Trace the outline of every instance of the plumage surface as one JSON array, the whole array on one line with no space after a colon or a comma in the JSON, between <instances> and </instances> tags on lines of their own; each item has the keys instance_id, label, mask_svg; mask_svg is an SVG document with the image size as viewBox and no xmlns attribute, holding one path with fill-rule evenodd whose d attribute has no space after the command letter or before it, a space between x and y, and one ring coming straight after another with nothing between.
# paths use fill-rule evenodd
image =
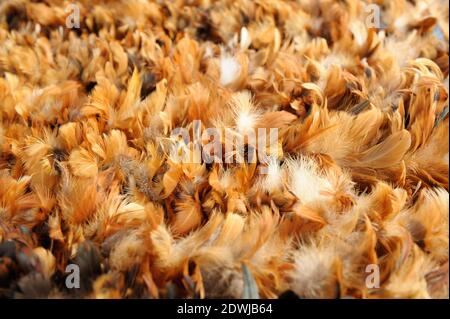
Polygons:
<instances>
[{"instance_id":1,"label":"plumage surface","mask_svg":"<svg viewBox=\"0 0 450 319\"><path fill-rule=\"evenodd\" d=\"M0 298L227 298L292 296L306 298L448 298L449 199L448 186L448 90L448 1L363 1L356 0L248 1L47 0L43 1L12 0L0 2ZM215 146L222 150L228 139L270 128L279 129L271 159L208 164L193 151L194 143L183 144L171 131L182 126L193 137L196 119L202 122L200 133L211 127L233 133L214 140ZM365 4L381 4L381 28L367 27ZM70 289L65 285L68 264L78 264L81 277L81 289ZM74 4L80 9L80 29L66 28L67 5ZM379 267L380 286L367 286L367 265ZM212 137L203 135L199 142L204 147ZM180 154L191 161L178 162L173 154ZM246 155L258 153L247 145ZM224 153L215 160L226 160Z\"/></svg>"}]
</instances>

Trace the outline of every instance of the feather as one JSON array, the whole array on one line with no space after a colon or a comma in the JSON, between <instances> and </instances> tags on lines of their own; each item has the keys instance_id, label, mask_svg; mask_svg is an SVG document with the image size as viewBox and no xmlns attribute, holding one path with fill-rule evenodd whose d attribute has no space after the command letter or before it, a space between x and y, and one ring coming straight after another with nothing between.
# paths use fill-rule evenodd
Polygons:
<instances>
[{"instance_id":1,"label":"feather","mask_svg":"<svg viewBox=\"0 0 450 319\"><path fill-rule=\"evenodd\" d=\"M184 234L190 231L200 225L202 219L201 210L201 206L199 202L190 196L184 195L181 199L176 205L175 209L176 213L172 225L172 229L175 234Z\"/></svg>"},{"instance_id":2,"label":"feather","mask_svg":"<svg viewBox=\"0 0 450 319\"><path fill-rule=\"evenodd\" d=\"M390 165L398 163L404 156L404 155L409 148L411 144L410 134L405 130L395 133L388 137L387 139L380 143L361 153L359 158L359 162L365 163L364 165L375 168L381 168L386 167L386 163L390 163ZM356 165L360 165L359 163Z\"/></svg>"},{"instance_id":3,"label":"feather","mask_svg":"<svg viewBox=\"0 0 450 319\"><path fill-rule=\"evenodd\" d=\"M69 159L69 164L74 175L81 177L89 177L96 176L98 172L98 165L95 157L93 157L91 153L84 149L78 149L71 152Z\"/></svg>"}]
</instances>

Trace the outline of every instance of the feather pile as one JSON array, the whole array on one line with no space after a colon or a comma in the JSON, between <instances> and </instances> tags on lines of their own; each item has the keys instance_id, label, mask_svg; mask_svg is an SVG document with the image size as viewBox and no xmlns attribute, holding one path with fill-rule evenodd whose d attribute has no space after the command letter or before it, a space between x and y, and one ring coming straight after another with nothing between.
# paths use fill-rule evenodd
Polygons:
<instances>
[{"instance_id":1,"label":"feather pile","mask_svg":"<svg viewBox=\"0 0 450 319\"><path fill-rule=\"evenodd\" d=\"M450 6L446 0L384 1L179 0L173 1L119 0L48 0L42 1L10 0L0 2L0 298L279 298L287 295L302 298L448 298L449 220L448 18ZM233 163L177 162L170 151L177 143L170 132L181 127L193 134L195 121L202 122L202 132L207 128L231 129L235 134L265 128L278 128L278 149L271 161ZM69 288L66 283L68 264L80 267L80 288ZM381 26L367 26L367 4L379 5ZM80 10L80 28L67 28L66 22L73 4ZM368 265L378 269L379 285L368 285ZM183 149L191 156L192 141ZM224 139L217 139L218 147L223 148Z\"/></svg>"}]
</instances>

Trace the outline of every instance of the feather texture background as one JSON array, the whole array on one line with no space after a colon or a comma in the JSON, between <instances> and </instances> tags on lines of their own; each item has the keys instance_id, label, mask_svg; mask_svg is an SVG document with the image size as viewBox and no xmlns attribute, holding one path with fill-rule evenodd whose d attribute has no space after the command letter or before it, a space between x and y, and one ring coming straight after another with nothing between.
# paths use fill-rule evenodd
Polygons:
<instances>
[{"instance_id":1,"label":"feather texture background","mask_svg":"<svg viewBox=\"0 0 450 319\"><path fill-rule=\"evenodd\" d=\"M9 0L0 2L0 297L20 298L277 298L288 290L302 298L448 298L449 199L448 188L448 91L448 2L427 0L407 1L322 1L240 0L236 1L48 0L37 3L25 0ZM209 127L231 131L233 136L270 128L279 129L275 160L237 163L205 163L192 151L193 141L176 150L193 161L177 162L170 151L181 144L171 134L173 129L183 127L193 136L197 119L202 122L201 134ZM69 263L80 267L81 289L69 289L65 284ZM367 27L366 6L379 4L382 27ZM80 28L66 28L69 4L79 7ZM366 265L377 265L380 275L380 286L368 287ZM214 141L221 151L227 142L227 134ZM203 137L199 143L204 146L212 139Z\"/></svg>"}]
</instances>

